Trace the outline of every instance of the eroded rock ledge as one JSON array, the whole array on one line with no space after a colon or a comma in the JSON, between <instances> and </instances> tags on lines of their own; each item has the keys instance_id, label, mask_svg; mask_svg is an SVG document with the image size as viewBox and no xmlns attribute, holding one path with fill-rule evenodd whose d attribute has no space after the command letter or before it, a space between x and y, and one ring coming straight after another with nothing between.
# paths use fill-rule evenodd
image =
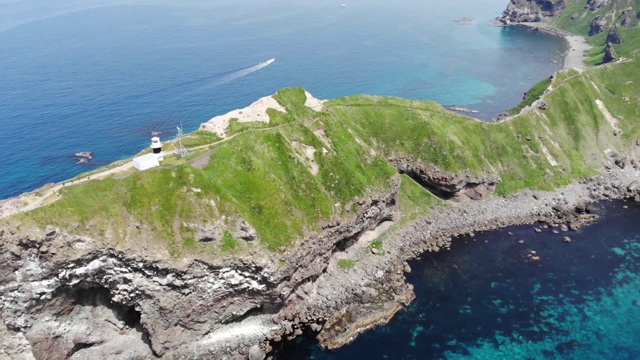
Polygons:
<instances>
[{"instance_id":1,"label":"eroded rock ledge","mask_svg":"<svg viewBox=\"0 0 640 360\"><path fill-rule=\"evenodd\" d=\"M552 17L566 8L565 0L511 0L504 11L500 20L503 24L507 25L511 23L526 22L539 22L548 17Z\"/></svg>"},{"instance_id":2,"label":"eroded rock ledge","mask_svg":"<svg viewBox=\"0 0 640 360\"><path fill-rule=\"evenodd\" d=\"M347 271L330 266L315 282L306 284L295 298L290 298L286 306L275 317L283 326L271 339L279 341L289 334L300 335L305 327L317 333L321 345L330 348L339 347L349 342L366 329L386 322L414 298L411 284L406 284L404 273L412 271L405 260L414 258L425 252L449 250L452 239L458 236L508 226L544 222L552 226L566 226L567 231L575 230L585 223L596 220L598 216L588 213L584 204L605 199L632 198L640 199L640 174L635 170L626 170L611 169L601 176L584 182L571 185L554 192L526 191L507 198L493 197L477 201L466 201L459 203L450 203L450 207L414 222L384 239L384 255L363 256L356 267Z\"/></svg>"},{"instance_id":3,"label":"eroded rock ledge","mask_svg":"<svg viewBox=\"0 0 640 360\"><path fill-rule=\"evenodd\" d=\"M443 200L458 200L468 199L479 200L489 193L494 192L497 184L502 181L498 175L485 174L479 175L468 173L458 175L442 171L431 165L426 165L414 162L412 158L391 158L387 160L402 174L406 174L416 181L424 188Z\"/></svg>"},{"instance_id":4,"label":"eroded rock ledge","mask_svg":"<svg viewBox=\"0 0 640 360\"><path fill-rule=\"evenodd\" d=\"M274 255L271 261L249 258L230 258L215 264L194 260L186 264L175 264L176 259L149 260L155 257L129 253L101 247L96 239L77 237L49 225L44 229L25 229L18 223L0 231L0 304L4 326L0 333L7 336L0 350L0 355L21 357L31 355L37 359L130 358L181 358L185 356L218 358L264 354L267 348L254 346L272 332L293 333L299 330L297 325L292 328L279 314L327 271L332 255L346 250L355 243L361 234L397 217L398 183L389 194L370 194L358 201L359 211L351 217L324 224L322 233L305 239L286 253Z\"/></svg>"}]
</instances>

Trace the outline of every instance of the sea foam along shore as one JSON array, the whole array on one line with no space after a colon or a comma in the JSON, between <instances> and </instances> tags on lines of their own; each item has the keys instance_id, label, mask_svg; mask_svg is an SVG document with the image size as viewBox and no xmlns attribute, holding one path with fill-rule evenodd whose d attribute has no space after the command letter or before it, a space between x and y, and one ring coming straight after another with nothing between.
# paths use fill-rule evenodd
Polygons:
<instances>
[{"instance_id":1,"label":"sea foam along shore","mask_svg":"<svg viewBox=\"0 0 640 360\"><path fill-rule=\"evenodd\" d=\"M536 22L522 22L513 24L529 28L555 36L562 37L566 40L568 48L565 54L564 65L564 69L576 68L583 70L587 68L584 61L587 57L585 52L592 48L586 41L584 37L559 29L548 23Z\"/></svg>"}]
</instances>

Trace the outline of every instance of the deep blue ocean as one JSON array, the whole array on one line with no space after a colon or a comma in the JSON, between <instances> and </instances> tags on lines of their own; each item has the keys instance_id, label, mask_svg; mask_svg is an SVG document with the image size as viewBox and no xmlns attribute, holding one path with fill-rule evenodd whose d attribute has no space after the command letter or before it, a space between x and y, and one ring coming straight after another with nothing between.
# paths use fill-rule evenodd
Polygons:
<instances>
[{"instance_id":1,"label":"deep blue ocean","mask_svg":"<svg viewBox=\"0 0 640 360\"><path fill-rule=\"evenodd\" d=\"M245 106L284 87L303 86L320 99L364 93L435 100L446 105L461 105L478 110L482 119L491 119L502 111L517 104L527 89L562 66L563 40L514 28L505 29L491 26L491 22L506 6L507 0L396 0L353 0L340 8L340 1L260 0L124 0L0 0L0 150L4 158L0 165L0 199L11 197L54 181L62 181L80 173L135 154L148 145L152 131L164 138L173 137L177 126L182 123L186 131L192 131L211 117ZM75 166L75 151L93 151L96 159L87 165ZM453 21L465 17L476 19L469 25L459 25ZM277 60L265 68L258 65L273 57Z\"/></svg>"}]
</instances>

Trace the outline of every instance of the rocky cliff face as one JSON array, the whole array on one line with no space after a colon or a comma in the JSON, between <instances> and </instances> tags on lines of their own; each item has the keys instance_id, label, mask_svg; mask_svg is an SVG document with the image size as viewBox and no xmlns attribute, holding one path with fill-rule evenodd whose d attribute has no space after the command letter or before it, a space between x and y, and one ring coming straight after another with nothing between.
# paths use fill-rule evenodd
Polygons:
<instances>
[{"instance_id":1,"label":"rocky cliff face","mask_svg":"<svg viewBox=\"0 0 640 360\"><path fill-rule=\"evenodd\" d=\"M434 167L414 162L412 158L391 158L387 160L401 173L407 174L423 187L438 197L444 200L456 200L456 201L468 199L477 200L481 199L487 194L494 192L496 186L501 180L499 176L488 174L479 175L473 174L453 174L441 171Z\"/></svg>"},{"instance_id":2,"label":"rocky cliff face","mask_svg":"<svg viewBox=\"0 0 640 360\"><path fill-rule=\"evenodd\" d=\"M574 32L578 29L584 29L580 35L592 37L602 33L607 33L607 40L600 49L602 56L601 64L618 60L617 50L627 53L636 49L624 49L626 44L624 40L624 36L635 37L633 33L627 32L627 29L639 26L640 14L637 3L631 0L588 0L581 9L573 6L578 1L574 0L546 1L527 0L511 0L507 8L497 20L504 25L535 22L541 22L551 17L561 17L561 23L565 23L567 28ZM573 9L571 14L564 13L569 6ZM556 33L555 28L551 33Z\"/></svg>"},{"instance_id":3,"label":"rocky cliff face","mask_svg":"<svg viewBox=\"0 0 640 360\"><path fill-rule=\"evenodd\" d=\"M635 2L628 0L588 0L585 6L577 12L570 14L570 21L585 21L589 23L589 30L588 35L592 36L610 29L614 26L619 25L624 28L637 24L638 17ZM548 18L560 16L575 0L511 0L507 7L503 12L502 16L498 19L501 23L507 25L512 23L535 22L541 22Z\"/></svg>"},{"instance_id":4,"label":"rocky cliff face","mask_svg":"<svg viewBox=\"0 0 640 360\"><path fill-rule=\"evenodd\" d=\"M0 304L2 314L0 356L19 359L83 359L106 358L139 359L163 358L262 359L270 349L269 342L292 338L310 330L316 332L322 344L330 348L341 346L357 336L362 330L388 320L413 299L412 287L405 282L404 272L412 271L404 261L423 252L448 249L452 238L458 235L510 225L545 220L551 223L578 223L573 214L576 205L597 199L637 195L640 188L637 169L626 166L619 156L604 177L571 186L556 193L525 192L507 199L496 197L474 201L467 200L463 206L451 206L413 223L386 239L383 251L373 251L370 245L376 234L389 228L398 218L398 188L388 194L372 194L359 202L360 210L351 218L324 224L322 233L304 240L287 253L275 254L272 262L258 257L224 259L224 265L197 260L159 259L147 254L129 254L97 246L95 239L75 237L50 226L45 229L23 229L19 223L0 230ZM446 191L457 193L483 184L487 187L499 180L495 178L436 176L430 170L405 159L394 161L399 169ZM358 258L358 266L347 270L338 265L343 258Z\"/></svg>"},{"instance_id":5,"label":"rocky cliff face","mask_svg":"<svg viewBox=\"0 0 640 360\"><path fill-rule=\"evenodd\" d=\"M198 260L158 259L151 254L129 254L100 246L96 239L76 237L49 225L46 229L25 229L18 223L0 231L0 307L6 337L0 355L14 354L18 358L29 355L39 359L138 358L180 358L185 355L216 358L253 352L255 359L266 349L251 348L270 333L291 334L300 330L284 317L276 315L327 270L333 256L349 249L363 232L376 228L379 223L393 220L397 215L397 186L391 194L373 195L360 201L358 214L352 218L327 224L323 233L304 240L287 254L273 254L274 259L246 258L230 258L216 264ZM229 340L227 328L238 326L238 333ZM328 313L320 311L315 314L317 319L328 318Z\"/></svg>"},{"instance_id":6,"label":"rocky cliff face","mask_svg":"<svg viewBox=\"0 0 640 360\"><path fill-rule=\"evenodd\" d=\"M559 12L565 9L566 5L564 0L511 0L507 7L503 12L501 20L505 25L514 22L539 22L548 17L554 16Z\"/></svg>"}]
</instances>

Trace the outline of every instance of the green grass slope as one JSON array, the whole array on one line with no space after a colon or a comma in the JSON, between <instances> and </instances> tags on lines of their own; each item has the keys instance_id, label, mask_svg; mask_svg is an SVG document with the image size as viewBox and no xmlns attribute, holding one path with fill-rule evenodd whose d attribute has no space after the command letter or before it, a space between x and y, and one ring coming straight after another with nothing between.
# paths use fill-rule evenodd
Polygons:
<instances>
[{"instance_id":1,"label":"green grass slope","mask_svg":"<svg viewBox=\"0 0 640 360\"><path fill-rule=\"evenodd\" d=\"M275 98L287 109L287 113L273 112L271 124L254 123L229 140L215 143L200 156L206 161L186 162L173 162L168 166L66 188L58 202L15 217L25 224L55 224L77 234L97 236L108 246L130 248L139 242L165 250L174 256L217 256L226 252L241 252L247 246L232 235L239 224L246 220L255 229L263 245L272 250L280 249L321 230L320 225L323 221L354 216L358 209L357 200L371 193L391 193L400 181L400 209L407 218L423 215L444 203L420 188L406 176L400 177L387 159L407 158L417 165L435 168L445 173L459 174L496 175L502 179L497 188L498 195L506 195L524 188L550 189L596 174L608 160L607 150L630 154L640 136L640 61L634 60L580 73L574 70L557 74L546 92L538 94L549 107L545 110L535 109L502 123L485 123L447 111L437 103L361 95L327 101L321 113L306 107L304 89L297 88L279 91ZM199 229L217 226L224 235L215 244L195 242ZM199 145L218 138L196 133L192 142ZM606 111L616 119L614 125L605 115ZM606 109L605 113L598 105L599 101Z\"/></svg>"}]
</instances>

